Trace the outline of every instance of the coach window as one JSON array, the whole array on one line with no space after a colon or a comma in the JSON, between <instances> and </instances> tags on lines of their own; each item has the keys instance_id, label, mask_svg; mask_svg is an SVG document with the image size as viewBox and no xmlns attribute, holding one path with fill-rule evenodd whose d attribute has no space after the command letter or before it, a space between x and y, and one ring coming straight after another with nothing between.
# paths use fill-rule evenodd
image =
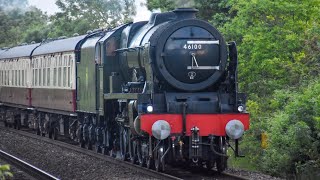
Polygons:
<instances>
[{"instance_id":1,"label":"coach window","mask_svg":"<svg viewBox=\"0 0 320 180\"><path fill-rule=\"evenodd\" d=\"M61 85L61 66L60 68L62 61L62 56L60 56L59 59L57 66L58 70L57 75L57 84L58 82L57 86L60 87Z\"/></svg>"},{"instance_id":2,"label":"coach window","mask_svg":"<svg viewBox=\"0 0 320 180\"><path fill-rule=\"evenodd\" d=\"M18 85L20 88L21 83L20 85L21 76L20 78L21 74L21 65L22 61L21 59L18 63L17 77L17 87Z\"/></svg>"},{"instance_id":3,"label":"coach window","mask_svg":"<svg viewBox=\"0 0 320 180\"><path fill-rule=\"evenodd\" d=\"M7 71L9 72L8 75L9 79L8 77L9 82L8 80L8 85L11 86L12 84L12 70Z\"/></svg>"},{"instance_id":4,"label":"coach window","mask_svg":"<svg viewBox=\"0 0 320 180\"><path fill-rule=\"evenodd\" d=\"M11 70L11 72L10 85L13 86L14 84L14 70Z\"/></svg>"},{"instance_id":5,"label":"coach window","mask_svg":"<svg viewBox=\"0 0 320 180\"><path fill-rule=\"evenodd\" d=\"M63 87L66 87L67 75L67 71L66 73L67 69L66 67L63 67Z\"/></svg>"},{"instance_id":6,"label":"coach window","mask_svg":"<svg viewBox=\"0 0 320 180\"><path fill-rule=\"evenodd\" d=\"M0 70L0 85L2 86L3 85L2 82L2 76L3 78L2 74L2 70ZM0 67L1 69L1 65Z\"/></svg>"},{"instance_id":7,"label":"coach window","mask_svg":"<svg viewBox=\"0 0 320 180\"><path fill-rule=\"evenodd\" d=\"M3 81L4 85L7 85L7 70L6 69L3 71L4 75Z\"/></svg>"},{"instance_id":8,"label":"coach window","mask_svg":"<svg viewBox=\"0 0 320 180\"><path fill-rule=\"evenodd\" d=\"M25 83L24 78L24 70L21 70L21 86L25 86L24 81Z\"/></svg>"},{"instance_id":9,"label":"coach window","mask_svg":"<svg viewBox=\"0 0 320 180\"><path fill-rule=\"evenodd\" d=\"M38 75L39 79L39 84L38 85L39 87L42 86L42 74L43 76L42 71L43 63L43 59L41 59L43 58L39 59L39 65L38 69L39 73Z\"/></svg>"},{"instance_id":10,"label":"coach window","mask_svg":"<svg viewBox=\"0 0 320 180\"><path fill-rule=\"evenodd\" d=\"M36 60L33 60L32 69L32 74L33 78L32 76L33 81L32 79L32 85L35 86L35 68Z\"/></svg>"},{"instance_id":11,"label":"coach window","mask_svg":"<svg viewBox=\"0 0 320 180\"><path fill-rule=\"evenodd\" d=\"M61 75L62 71L61 73L61 67L58 67L58 87L61 87Z\"/></svg>"},{"instance_id":12,"label":"coach window","mask_svg":"<svg viewBox=\"0 0 320 180\"><path fill-rule=\"evenodd\" d=\"M17 74L18 72L17 77L17 86L21 87L19 86L21 85L20 82L20 78L21 80L20 74L21 76L20 70L21 72L20 67L18 71L17 69Z\"/></svg>"},{"instance_id":13,"label":"coach window","mask_svg":"<svg viewBox=\"0 0 320 180\"><path fill-rule=\"evenodd\" d=\"M0 84L2 87L2 70L0 70ZM1 69L1 65L0 67Z\"/></svg>"},{"instance_id":14,"label":"coach window","mask_svg":"<svg viewBox=\"0 0 320 180\"><path fill-rule=\"evenodd\" d=\"M18 73L18 77L17 84L20 88L21 85L21 81L20 83L21 77L21 70L19 68Z\"/></svg>"},{"instance_id":15,"label":"coach window","mask_svg":"<svg viewBox=\"0 0 320 180\"><path fill-rule=\"evenodd\" d=\"M10 86L10 70L7 70L7 78L6 76L7 82L7 86ZM9 67L8 66L8 68L9 68Z\"/></svg>"},{"instance_id":16,"label":"coach window","mask_svg":"<svg viewBox=\"0 0 320 180\"><path fill-rule=\"evenodd\" d=\"M55 67L53 71L53 86L56 86L57 84L57 68Z\"/></svg>"},{"instance_id":17,"label":"coach window","mask_svg":"<svg viewBox=\"0 0 320 180\"><path fill-rule=\"evenodd\" d=\"M7 74L6 69L7 67L5 62L4 66L3 75L3 84L6 85L8 84L6 84Z\"/></svg>"},{"instance_id":18,"label":"coach window","mask_svg":"<svg viewBox=\"0 0 320 180\"><path fill-rule=\"evenodd\" d=\"M47 66L47 86L50 86L51 85L50 78L51 72L50 68L51 62L54 58L55 57L50 57L49 59L48 57Z\"/></svg>"},{"instance_id":19,"label":"coach window","mask_svg":"<svg viewBox=\"0 0 320 180\"><path fill-rule=\"evenodd\" d=\"M27 82L28 78L27 70L25 68L24 75L24 83L25 81L24 85L27 86ZM26 68L28 68L29 63L28 65L27 63Z\"/></svg>"},{"instance_id":20,"label":"coach window","mask_svg":"<svg viewBox=\"0 0 320 180\"><path fill-rule=\"evenodd\" d=\"M67 86L70 87L71 87L71 82L70 84L71 80L71 67L70 66L72 65L73 59L72 61L72 57L70 54L68 64L68 70L67 75L68 73L68 77L67 81L68 79Z\"/></svg>"},{"instance_id":21,"label":"coach window","mask_svg":"<svg viewBox=\"0 0 320 180\"><path fill-rule=\"evenodd\" d=\"M14 71L11 65L11 73L10 82L10 86L14 86Z\"/></svg>"},{"instance_id":22,"label":"coach window","mask_svg":"<svg viewBox=\"0 0 320 180\"><path fill-rule=\"evenodd\" d=\"M38 71L37 68L37 64L38 62L36 58L34 68L34 86L37 86L38 85L37 80L38 76L37 78Z\"/></svg>"},{"instance_id":23,"label":"coach window","mask_svg":"<svg viewBox=\"0 0 320 180\"><path fill-rule=\"evenodd\" d=\"M1 80L1 85L4 85L4 72L5 71L1 70L1 75L0 82Z\"/></svg>"},{"instance_id":24,"label":"coach window","mask_svg":"<svg viewBox=\"0 0 320 180\"><path fill-rule=\"evenodd\" d=\"M2 85L5 85L5 70L3 68L2 73Z\"/></svg>"},{"instance_id":25,"label":"coach window","mask_svg":"<svg viewBox=\"0 0 320 180\"><path fill-rule=\"evenodd\" d=\"M43 79L42 85L45 86L46 86L46 68L43 68L43 75L42 79Z\"/></svg>"},{"instance_id":26,"label":"coach window","mask_svg":"<svg viewBox=\"0 0 320 180\"><path fill-rule=\"evenodd\" d=\"M2 76L2 85L5 85L5 64L3 63Z\"/></svg>"},{"instance_id":27,"label":"coach window","mask_svg":"<svg viewBox=\"0 0 320 180\"><path fill-rule=\"evenodd\" d=\"M4 67L3 74L3 82L2 80L4 86L5 84L6 86L6 71Z\"/></svg>"},{"instance_id":28,"label":"coach window","mask_svg":"<svg viewBox=\"0 0 320 180\"><path fill-rule=\"evenodd\" d=\"M9 83L9 71L7 70L5 70L5 85L9 86L7 85L9 85L8 81Z\"/></svg>"},{"instance_id":29,"label":"coach window","mask_svg":"<svg viewBox=\"0 0 320 180\"><path fill-rule=\"evenodd\" d=\"M35 83L34 81L35 85L33 86L38 86L38 69L35 69Z\"/></svg>"},{"instance_id":30,"label":"coach window","mask_svg":"<svg viewBox=\"0 0 320 180\"><path fill-rule=\"evenodd\" d=\"M16 76L15 77L16 70L12 70L12 86L15 86L16 78L15 80Z\"/></svg>"},{"instance_id":31,"label":"coach window","mask_svg":"<svg viewBox=\"0 0 320 180\"><path fill-rule=\"evenodd\" d=\"M44 59L45 63L45 66L43 68L43 85L44 87L47 86L47 77L49 72L47 70L48 64L48 60L52 57L48 57Z\"/></svg>"}]
</instances>

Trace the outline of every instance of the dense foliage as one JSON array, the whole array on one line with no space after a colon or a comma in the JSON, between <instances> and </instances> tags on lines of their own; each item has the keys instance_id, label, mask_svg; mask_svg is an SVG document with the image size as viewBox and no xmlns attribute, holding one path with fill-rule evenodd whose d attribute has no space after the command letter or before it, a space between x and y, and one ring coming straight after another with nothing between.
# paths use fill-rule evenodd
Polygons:
<instances>
[{"instance_id":1,"label":"dense foliage","mask_svg":"<svg viewBox=\"0 0 320 180\"><path fill-rule=\"evenodd\" d=\"M260 0L234 0L230 1L220 0L199 1L193 0L195 7L200 10L198 17L208 20L222 32L228 41L236 41L238 45L240 64L239 70L241 90L248 94L248 110L251 115L251 130L247 133L243 143L242 148L247 156L246 161L250 163L254 169L262 170L277 175L300 175L302 179L307 174L313 177L320 172L320 83L319 79L320 67L320 0L284 0L280 1ZM161 8L161 10L173 9L179 5L172 0L148 0L148 8L153 9ZM268 138L268 148L263 150L260 146L260 139L261 133L266 133Z\"/></svg>"},{"instance_id":2,"label":"dense foliage","mask_svg":"<svg viewBox=\"0 0 320 180\"><path fill-rule=\"evenodd\" d=\"M239 47L241 88L249 94L248 108L252 116L252 128L248 137L245 142L251 163L257 164L259 169L279 175L284 175L302 172L301 168L308 164L310 170L320 166L320 131L317 127L319 112L320 93L316 89L320 86L320 81L313 81L319 77L320 44L319 1L295 1L287 0L279 1L257 0L238 0L233 2L231 11L237 12L237 16L220 28L229 39L237 40ZM269 139L269 147L265 150L252 146L259 138L261 132L267 132Z\"/></svg>"},{"instance_id":3,"label":"dense foliage","mask_svg":"<svg viewBox=\"0 0 320 180\"><path fill-rule=\"evenodd\" d=\"M225 23L230 20L230 18L234 16L235 14L234 12L230 12L230 8L231 8L230 4L228 0L205 0L207 1L199 0L190 0L186 2L185 0L147 0L147 5L148 9L152 10L159 9L163 12L173 10L176 8L185 7L183 8L189 7L193 7L199 10L197 16L206 21L210 21L213 24L217 26L223 25Z\"/></svg>"},{"instance_id":4,"label":"dense foliage","mask_svg":"<svg viewBox=\"0 0 320 180\"><path fill-rule=\"evenodd\" d=\"M11 46L26 42L36 41L39 42L46 36L46 31L47 15L46 15L38 9L34 7L27 7L27 0L14 0L12 1L0 1L0 39L1 39L0 43L0 47Z\"/></svg>"},{"instance_id":5,"label":"dense foliage","mask_svg":"<svg viewBox=\"0 0 320 180\"><path fill-rule=\"evenodd\" d=\"M60 10L62 11L51 17L53 31L49 32L51 37L64 36L70 36L76 33L81 34L85 33L89 30L100 28L107 28L114 27L117 25L132 21L132 17L136 12L134 2L134 0L95 0L91 1L85 0L57 0L56 3Z\"/></svg>"}]
</instances>

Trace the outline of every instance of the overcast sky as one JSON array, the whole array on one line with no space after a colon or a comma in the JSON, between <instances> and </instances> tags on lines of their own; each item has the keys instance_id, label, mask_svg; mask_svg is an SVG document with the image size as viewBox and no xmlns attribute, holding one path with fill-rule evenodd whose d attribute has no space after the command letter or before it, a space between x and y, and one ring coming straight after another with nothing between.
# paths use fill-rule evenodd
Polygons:
<instances>
[{"instance_id":1,"label":"overcast sky","mask_svg":"<svg viewBox=\"0 0 320 180\"><path fill-rule=\"evenodd\" d=\"M48 13L48 15L51 15L60 10L58 8L55 4L55 0L28 0L30 5L36 6L38 8ZM141 3L145 3L147 1L145 0L136 0L136 4L137 12L136 16L134 17L134 21L139 21L148 20L150 16L151 12L147 10L147 9L145 6L141 7Z\"/></svg>"}]
</instances>

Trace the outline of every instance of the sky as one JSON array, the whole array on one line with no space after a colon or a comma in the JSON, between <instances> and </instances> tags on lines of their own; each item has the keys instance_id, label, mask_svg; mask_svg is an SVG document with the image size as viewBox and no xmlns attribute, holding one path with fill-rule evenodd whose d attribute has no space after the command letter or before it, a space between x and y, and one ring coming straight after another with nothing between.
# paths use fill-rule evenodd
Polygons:
<instances>
[{"instance_id":1,"label":"sky","mask_svg":"<svg viewBox=\"0 0 320 180\"><path fill-rule=\"evenodd\" d=\"M29 1L29 5L31 5L35 6L45 12L47 12L48 15L52 15L60 10L58 8L55 4L55 0L27 0ZM147 9L144 5L142 8L141 3L146 3L146 0L136 0L136 4L137 12L136 16L134 17L134 21L141 21L148 20L151 14L151 12L147 10Z\"/></svg>"}]
</instances>

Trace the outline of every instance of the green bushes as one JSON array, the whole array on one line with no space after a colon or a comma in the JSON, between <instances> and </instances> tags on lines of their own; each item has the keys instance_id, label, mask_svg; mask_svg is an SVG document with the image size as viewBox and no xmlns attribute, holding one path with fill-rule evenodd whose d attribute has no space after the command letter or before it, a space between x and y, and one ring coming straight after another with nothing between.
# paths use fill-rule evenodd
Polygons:
<instances>
[{"instance_id":1,"label":"green bushes","mask_svg":"<svg viewBox=\"0 0 320 180\"><path fill-rule=\"evenodd\" d=\"M280 107L267 122L268 126L267 131L269 138L269 146L263 154L262 160L261 162L263 170L276 175L295 174L301 175L304 174L313 173L318 167L318 176L320 176L320 116L320 81L318 80L303 88L295 93L291 93L289 97L283 96L283 94L278 93L279 96L275 97L275 101L279 104L283 104L283 111ZM287 101L287 103L283 103L283 101Z\"/></svg>"},{"instance_id":2,"label":"green bushes","mask_svg":"<svg viewBox=\"0 0 320 180\"><path fill-rule=\"evenodd\" d=\"M13 175L10 171L10 166L8 165L0 165L0 180L4 180L9 177L13 177Z\"/></svg>"}]
</instances>

